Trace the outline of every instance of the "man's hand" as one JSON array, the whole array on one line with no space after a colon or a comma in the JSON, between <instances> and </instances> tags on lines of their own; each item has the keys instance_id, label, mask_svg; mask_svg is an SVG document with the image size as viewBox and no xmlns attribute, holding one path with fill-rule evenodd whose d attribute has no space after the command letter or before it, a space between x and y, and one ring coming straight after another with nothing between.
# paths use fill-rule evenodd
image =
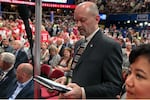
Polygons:
<instances>
[{"instance_id":1,"label":"man's hand","mask_svg":"<svg viewBox=\"0 0 150 100\"><path fill-rule=\"evenodd\" d=\"M82 98L82 91L81 87L74 83L70 83L66 86L72 88L72 90L66 93L60 93L59 98L62 99L77 99Z\"/></svg>"}]
</instances>

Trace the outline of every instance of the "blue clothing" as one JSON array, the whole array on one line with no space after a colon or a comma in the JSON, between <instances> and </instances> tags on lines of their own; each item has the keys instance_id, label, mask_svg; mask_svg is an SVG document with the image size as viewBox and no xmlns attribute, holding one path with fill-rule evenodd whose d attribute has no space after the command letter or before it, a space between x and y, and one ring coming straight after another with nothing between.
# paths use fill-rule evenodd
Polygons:
<instances>
[{"instance_id":1,"label":"blue clothing","mask_svg":"<svg viewBox=\"0 0 150 100\"><path fill-rule=\"evenodd\" d=\"M12 87L12 89L7 96L7 98L11 98L9 97L13 96L12 99L15 99L13 98L18 99L23 99L27 98L30 99L28 98L33 99L34 97L34 82L32 78L31 80L27 81L27 82L22 84L18 86L17 81L16 82L15 86ZM19 87L20 86L22 87Z\"/></svg>"},{"instance_id":2,"label":"blue clothing","mask_svg":"<svg viewBox=\"0 0 150 100\"><path fill-rule=\"evenodd\" d=\"M17 82L17 86L15 90L11 96L10 95L9 100L14 100L17 96L22 90L32 79L33 78L30 79L26 82L25 83L21 83Z\"/></svg>"}]
</instances>

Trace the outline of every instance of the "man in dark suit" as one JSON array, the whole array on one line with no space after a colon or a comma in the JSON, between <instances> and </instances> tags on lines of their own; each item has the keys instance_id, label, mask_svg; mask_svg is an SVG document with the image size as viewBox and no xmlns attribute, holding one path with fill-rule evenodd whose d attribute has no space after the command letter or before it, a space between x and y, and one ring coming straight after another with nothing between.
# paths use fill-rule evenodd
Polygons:
<instances>
[{"instance_id":1,"label":"man in dark suit","mask_svg":"<svg viewBox=\"0 0 150 100\"><path fill-rule=\"evenodd\" d=\"M59 52L59 53L62 58L64 50L66 48L72 48L72 43L71 45L70 39L67 35L64 39L64 43L63 43L61 48Z\"/></svg>"},{"instance_id":2,"label":"man in dark suit","mask_svg":"<svg viewBox=\"0 0 150 100\"><path fill-rule=\"evenodd\" d=\"M73 70L72 77L72 82L67 85L72 88L72 90L66 93L64 93L60 94L59 98L115 98L117 94L119 94L121 90L122 82L122 78L121 74L122 70L122 54L120 45L112 39L104 35L100 30L98 26L99 20L100 20L99 13L98 9L95 3L91 2L83 2L77 6L74 12L74 16L76 24L80 33L80 34L85 36L86 42L84 43L85 47L85 49L80 50L80 45L82 45L82 40L77 42L75 46L75 51L74 59L72 65L72 72ZM65 83L66 79L67 78L63 77L57 80L56 81L56 82ZM82 55L78 56L76 56L77 54L81 54ZM82 54L81 53L83 50Z\"/></svg>"},{"instance_id":3,"label":"man in dark suit","mask_svg":"<svg viewBox=\"0 0 150 100\"><path fill-rule=\"evenodd\" d=\"M28 63L29 61L28 56L23 47L23 43L19 40L15 40L13 44L13 47L15 51L15 53L14 53L16 57L16 61L14 65L15 68L17 68L19 64L24 63Z\"/></svg>"},{"instance_id":4,"label":"man in dark suit","mask_svg":"<svg viewBox=\"0 0 150 100\"><path fill-rule=\"evenodd\" d=\"M13 53L6 52L4 52L0 54L0 67L1 71L0 72L2 75L0 79L0 90L1 90L0 94L0 98L6 98L6 95L8 94L8 90L9 92L11 88L14 84L16 80L16 76L14 67L13 66L15 62L15 55L11 54Z\"/></svg>"},{"instance_id":5,"label":"man in dark suit","mask_svg":"<svg viewBox=\"0 0 150 100\"><path fill-rule=\"evenodd\" d=\"M16 71L16 76L17 80L15 84L12 88L10 92L8 93L7 97L10 99L23 99L27 98L30 99L28 98L33 99L34 97L34 89L33 74L33 66L31 64L27 63L23 63L19 65Z\"/></svg>"}]
</instances>

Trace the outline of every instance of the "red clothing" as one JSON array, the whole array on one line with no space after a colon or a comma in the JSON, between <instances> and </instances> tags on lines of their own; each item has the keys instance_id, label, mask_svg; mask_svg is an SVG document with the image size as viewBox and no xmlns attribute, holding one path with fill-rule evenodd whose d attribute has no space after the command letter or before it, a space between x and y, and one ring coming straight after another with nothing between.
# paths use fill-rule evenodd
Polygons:
<instances>
[{"instance_id":1,"label":"red clothing","mask_svg":"<svg viewBox=\"0 0 150 100\"><path fill-rule=\"evenodd\" d=\"M41 42L48 42L49 40L49 33L46 31L41 31Z\"/></svg>"}]
</instances>

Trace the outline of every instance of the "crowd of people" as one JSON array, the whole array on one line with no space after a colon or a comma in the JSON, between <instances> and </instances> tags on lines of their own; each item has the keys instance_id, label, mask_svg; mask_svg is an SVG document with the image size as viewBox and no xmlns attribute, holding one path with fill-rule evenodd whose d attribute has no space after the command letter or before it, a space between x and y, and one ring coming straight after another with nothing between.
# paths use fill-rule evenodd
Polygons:
<instances>
[{"instance_id":1,"label":"crowd of people","mask_svg":"<svg viewBox=\"0 0 150 100\"><path fill-rule=\"evenodd\" d=\"M31 64L27 63L22 63L18 65L20 66L14 67L14 65L16 61L16 56L13 54L9 52L3 52L2 54L1 52L0 59L0 90L2 91L0 95L0 98L3 99L8 99L12 100L20 98L20 99L29 98L31 99L34 98L34 91L33 74L33 66Z\"/></svg>"},{"instance_id":2,"label":"crowd of people","mask_svg":"<svg viewBox=\"0 0 150 100\"><path fill-rule=\"evenodd\" d=\"M149 57L150 31L139 31L135 29L131 28L125 29L121 28L119 29L114 25L107 28L103 28L99 26L99 10L96 4L92 2L84 2L77 5L77 6L74 12L74 20L72 19L61 18L56 20L52 23L47 19L43 19L41 27L41 41L40 62L41 66L44 64L48 65L51 69L51 73L56 71L57 69L66 75L55 80L56 82L65 83L69 72L72 80L67 86L72 88L72 90L66 93L61 93L58 98L115 98L119 95L122 90L122 86L126 84L126 88L123 93L127 94L126 98L150 98L146 92L138 92L143 91L150 87L148 84L149 78L148 76L150 72L144 69L149 69L150 62L149 61ZM5 90L0 94L0 98L14 99L17 98L33 98L34 93L33 74L33 67L31 63L31 59L30 44L27 37L24 24L21 19L16 19L11 16L7 19L0 18L0 73L0 90ZM33 41L35 38L35 20L29 20L31 31L32 29ZM140 83L146 86L144 89L138 88ZM137 91L132 90L133 87L137 89ZM133 3L136 0L132 0ZM141 68L143 64L144 68ZM143 79L144 83L141 82ZM114 3L118 1L111 2ZM134 82L135 87L133 85ZM34 53L34 47L33 50Z\"/></svg>"},{"instance_id":3,"label":"crowd of people","mask_svg":"<svg viewBox=\"0 0 150 100\"><path fill-rule=\"evenodd\" d=\"M84 1L92 1L96 3L97 3L97 5L99 9L100 12L103 13L109 14L120 13L146 13L150 12L150 1L148 0L76 0L76 4L77 4Z\"/></svg>"}]
</instances>

